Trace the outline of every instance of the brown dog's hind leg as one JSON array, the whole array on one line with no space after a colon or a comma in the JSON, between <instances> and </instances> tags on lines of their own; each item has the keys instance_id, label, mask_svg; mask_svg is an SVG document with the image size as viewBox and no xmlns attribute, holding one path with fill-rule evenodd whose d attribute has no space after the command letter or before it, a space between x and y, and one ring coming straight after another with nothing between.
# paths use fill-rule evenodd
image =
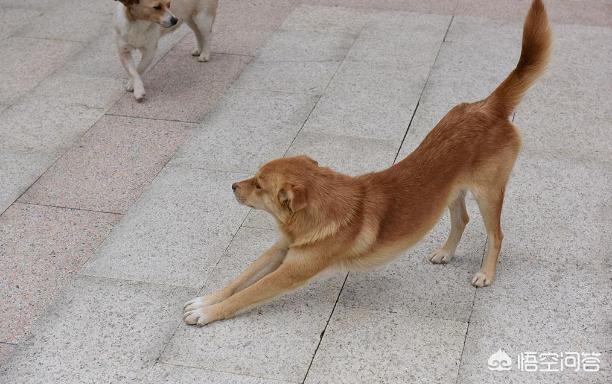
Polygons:
<instances>
[{"instance_id":1,"label":"brown dog's hind leg","mask_svg":"<svg viewBox=\"0 0 612 384\"><path fill-rule=\"evenodd\" d=\"M483 189L474 194L478 204L485 226L487 233L487 252L480 269L475 275L472 280L472 284L476 287L482 287L491 285L495 277L497 262L501 248L503 237L500 220L504 196L505 186L500 187Z\"/></svg>"},{"instance_id":2,"label":"brown dog's hind leg","mask_svg":"<svg viewBox=\"0 0 612 384\"><path fill-rule=\"evenodd\" d=\"M447 263L451 261L455 254L456 249L460 241L466 225L469 221L469 218L465 204L465 191L461 191L457 197L451 203L448 208L450 213L451 227L449 236L443 246L431 254L428 258L429 261L435 264Z\"/></svg>"}]
</instances>

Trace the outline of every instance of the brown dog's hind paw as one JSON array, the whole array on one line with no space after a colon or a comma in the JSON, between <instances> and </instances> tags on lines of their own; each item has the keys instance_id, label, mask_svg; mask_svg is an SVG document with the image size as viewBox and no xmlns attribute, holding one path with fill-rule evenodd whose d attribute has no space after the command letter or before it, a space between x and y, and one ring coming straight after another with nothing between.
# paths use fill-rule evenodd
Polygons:
<instances>
[{"instance_id":1,"label":"brown dog's hind paw","mask_svg":"<svg viewBox=\"0 0 612 384\"><path fill-rule=\"evenodd\" d=\"M472 285L475 287L480 288L484 287L489 286L492 284L493 280L494 279L488 276L484 273L485 272L479 271L474 276L472 280Z\"/></svg>"},{"instance_id":2,"label":"brown dog's hind paw","mask_svg":"<svg viewBox=\"0 0 612 384\"><path fill-rule=\"evenodd\" d=\"M445 264L449 262L453 259L454 255L449 252L448 251L441 248L440 248L428 256L427 258L431 263L436 264Z\"/></svg>"}]
</instances>

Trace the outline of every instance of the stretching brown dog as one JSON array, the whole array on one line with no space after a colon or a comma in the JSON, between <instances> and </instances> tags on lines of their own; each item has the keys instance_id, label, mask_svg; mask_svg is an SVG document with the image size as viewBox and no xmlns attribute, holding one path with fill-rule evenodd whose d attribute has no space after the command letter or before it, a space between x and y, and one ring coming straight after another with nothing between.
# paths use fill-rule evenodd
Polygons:
<instances>
[{"instance_id":1,"label":"stretching brown dog","mask_svg":"<svg viewBox=\"0 0 612 384\"><path fill-rule=\"evenodd\" d=\"M500 218L505 188L521 145L520 132L508 119L526 91L544 70L548 60L551 43L551 35L545 9L541 0L534 0L524 25L521 57L517 66L489 97L479 102L461 104L453 108L434 128L415 151L400 162L383 171L352 177L318 166L317 162L305 156L276 159L262 166L255 176L232 186L239 203L270 212L276 219L283 237L226 287L208 296L196 298L186 304L184 316L185 323L202 325L218 320L232 317L238 312L301 286L327 269L360 270L387 262L426 235L436 223L446 207L450 210L451 232L445 244L428 258L432 263L446 263L452 259L468 220L464 199L467 190L474 195L484 220L488 238L488 250L480 271L475 274L471 284L477 287L488 286L493 282L502 241Z\"/></svg>"}]
</instances>

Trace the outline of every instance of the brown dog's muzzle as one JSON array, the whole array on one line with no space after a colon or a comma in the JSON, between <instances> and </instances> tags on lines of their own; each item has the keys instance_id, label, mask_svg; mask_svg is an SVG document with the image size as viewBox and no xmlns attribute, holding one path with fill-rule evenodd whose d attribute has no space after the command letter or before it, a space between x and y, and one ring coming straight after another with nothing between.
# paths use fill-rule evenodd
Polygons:
<instances>
[{"instance_id":1,"label":"brown dog's muzzle","mask_svg":"<svg viewBox=\"0 0 612 384\"><path fill-rule=\"evenodd\" d=\"M247 185L242 185L248 181L249 180L243 180L245 181L236 182L232 184L232 189L234 193L236 200L241 204L249 205L247 203L246 193L247 194L248 194L248 190Z\"/></svg>"}]
</instances>

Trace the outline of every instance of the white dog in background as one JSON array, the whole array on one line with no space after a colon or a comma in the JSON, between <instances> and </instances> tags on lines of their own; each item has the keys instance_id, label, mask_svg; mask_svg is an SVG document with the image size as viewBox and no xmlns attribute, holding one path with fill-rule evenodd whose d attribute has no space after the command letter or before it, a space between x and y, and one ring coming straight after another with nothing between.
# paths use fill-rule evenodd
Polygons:
<instances>
[{"instance_id":1,"label":"white dog in background","mask_svg":"<svg viewBox=\"0 0 612 384\"><path fill-rule=\"evenodd\" d=\"M126 87L128 91L133 91L136 100L141 101L145 95L144 85L141 76L151 64L156 52L159 38L163 35L176 30L183 21L191 28L197 38L197 46L193 53L202 62L208 61L210 57L210 36L217 9L218 0L119 0L114 16L114 24L119 57L130 78ZM139 64L136 67L132 54L132 50L139 50L142 56Z\"/></svg>"}]
</instances>

